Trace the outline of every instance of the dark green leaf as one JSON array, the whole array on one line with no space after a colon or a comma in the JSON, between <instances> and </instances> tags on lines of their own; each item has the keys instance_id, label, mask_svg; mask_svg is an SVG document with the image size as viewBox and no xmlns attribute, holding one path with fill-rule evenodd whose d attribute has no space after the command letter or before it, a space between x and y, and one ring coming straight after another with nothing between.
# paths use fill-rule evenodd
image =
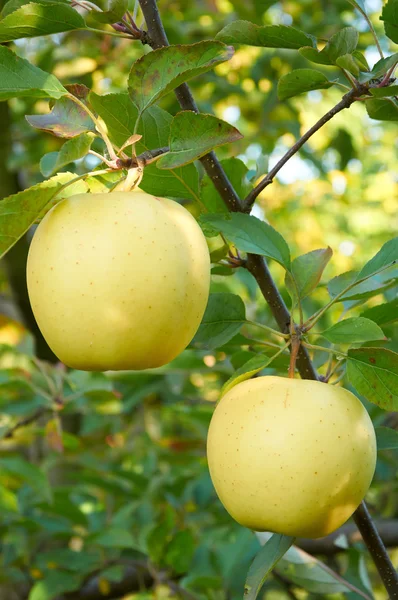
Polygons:
<instances>
[{"instance_id":1,"label":"dark green leaf","mask_svg":"<svg viewBox=\"0 0 398 600\"><path fill-rule=\"evenodd\" d=\"M195 549L195 541L193 535L189 530L176 532L166 549L165 556L165 563L172 568L173 571L178 574L182 574L188 571L192 562Z\"/></svg>"},{"instance_id":2,"label":"dark green leaf","mask_svg":"<svg viewBox=\"0 0 398 600\"><path fill-rule=\"evenodd\" d=\"M358 42L359 35L357 30L352 27L346 27L335 34L331 37L326 45L320 52L313 48L304 47L299 50L300 54L315 63L328 65L335 64L338 58L348 54L352 54L355 50Z\"/></svg>"},{"instance_id":3,"label":"dark green leaf","mask_svg":"<svg viewBox=\"0 0 398 600\"><path fill-rule=\"evenodd\" d=\"M390 302L379 305L366 310L359 316L367 318L372 320L379 325L383 326L398 321L398 298Z\"/></svg>"},{"instance_id":4,"label":"dark green leaf","mask_svg":"<svg viewBox=\"0 0 398 600\"><path fill-rule=\"evenodd\" d=\"M320 89L326 89L332 86L333 82L329 81L323 73L312 69L295 69L281 78L278 83L278 96L281 101L309 91Z\"/></svg>"},{"instance_id":5,"label":"dark green leaf","mask_svg":"<svg viewBox=\"0 0 398 600\"><path fill-rule=\"evenodd\" d=\"M367 318L359 317L354 317L336 323L326 331L322 332L322 336L324 337L332 343L343 344L348 344L365 342L369 341L385 339L385 336L381 328L375 323Z\"/></svg>"},{"instance_id":6,"label":"dark green leaf","mask_svg":"<svg viewBox=\"0 0 398 600\"><path fill-rule=\"evenodd\" d=\"M217 65L230 59L234 50L220 42L212 41L203 41L195 44L164 47L145 55L134 63L129 74L128 86L131 99L141 113L159 99L184 82L213 68Z\"/></svg>"},{"instance_id":7,"label":"dark green leaf","mask_svg":"<svg viewBox=\"0 0 398 600\"><path fill-rule=\"evenodd\" d=\"M209 348L216 348L221 346L230 340L239 331L246 319L245 314L245 307L243 301L239 296L228 293L217 293L210 294L208 304L201 324L193 341L195 343L202 344Z\"/></svg>"},{"instance_id":8,"label":"dark green leaf","mask_svg":"<svg viewBox=\"0 0 398 600\"><path fill-rule=\"evenodd\" d=\"M208 153L213 149L221 145L239 140L244 136L233 126L219 119L212 115L200 114L190 111L182 111L175 116L171 124L170 138L169 143L170 151L157 161L157 166L162 169L171 169L188 164Z\"/></svg>"},{"instance_id":9,"label":"dark green leaf","mask_svg":"<svg viewBox=\"0 0 398 600\"><path fill-rule=\"evenodd\" d=\"M46 178L61 170L62 168L70 163L82 158L87 154L94 140L94 135L91 133L83 133L63 143L64 144L59 152L52 152L43 156L40 162L40 168L42 173Z\"/></svg>"},{"instance_id":10,"label":"dark green leaf","mask_svg":"<svg viewBox=\"0 0 398 600\"><path fill-rule=\"evenodd\" d=\"M398 354L387 349L383 348L360 348L348 350L347 369L349 380L359 393L372 402L376 404L385 410L394 411L398 410Z\"/></svg>"},{"instance_id":11,"label":"dark green leaf","mask_svg":"<svg viewBox=\"0 0 398 600\"><path fill-rule=\"evenodd\" d=\"M274 25L258 26L248 21L236 21L229 24L225 27L216 35L216 39L229 44L243 44L247 45L274 48L297 49L303 46L316 45L316 41L314 37L299 30L293 27L282 25Z\"/></svg>"},{"instance_id":12,"label":"dark green leaf","mask_svg":"<svg viewBox=\"0 0 398 600\"><path fill-rule=\"evenodd\" d=\"M223 234L240 250L250 253L262 255L275 260L287 269L290 269L290 253L288 245L282 236L267 223L253 216L239 213L233 213L227 216L217 215L203 215L200 220Z\"/></svg>"},{"instance_id":13,"label":"dark green leaf","mask_svg":"<svg viewBox=\"0 0 398 600\"><path fill-rule=\"evenodd\" d=\"M384 6L382 12L381 20L383 20L386 34L393 42L398 43L398 0L388 0Z\"/></svg>"},{"instance_id":14,"label":"dark green leaf","mask_svg":"<svg viewBox=\"0 0 398 600\"><path fill-rule=\"evenodd\" d=\"M297 257L292 261L291 272L294 277L296 287L287 272L285 277L285 284L294 302L298 294L300 299L307 297L317 286L324 270L333 255L333 250L329 247L325 249L318 249Z\"/></svg>"},{"instance_id":15,"label":"dark green leaf","mask_svg":"<svg viewBox=\"0 0 398 600\"><path fill-rule=\"evenodd\" d=\"M76 177L73 173L62 173L50 179L0 201L0 257L6 253L22 236L43 212L43 210L53 205L53 204L68 196L87 191L87 185L81 181L62 189L65 184Z\"/></svg>"},{"instance_id":16,"label":"dark green leaf","mask_svg":"<svg viewBox=\"0 0 398 600\"><path fill-rule=\"evenodd\" d=\"M278 534L274 534L264 545L260 550L254 560L249 570L246 581L245 586L244 596L246 600L255 600L259 593L265 580L275 566L291 546L294 540L294 538Z\"/></svg>"},{"instance_id":17,"label":"dark green leaf","mask_svg":"<svg viewBox=\"0 0 398 600\"><path fill-rule=\"evenodd\" d=\"M360 280L371 276L376 273L393 265L398 261L398 237L395 237L384 244L378 253L369 261L364 266L357 275L356 280Z\"/></svg>"},{"instance_id":18,"label":"dark green leaf","mask_svg":"<svg viewBox=\"0 0 398 600\"><path fill-rule=\"evenodd\" d=\"M24 5L7 16L0 23L0 43L6 42L23 38L28 38L86 28L85 22L82 16L70 6L62 3L44 4L32 3Z\"/></svg>"},{"instance_id":19,"label":"dark green leaf","mask_svg":"<svg viewBox=\"0 0 398 600\"><path fill-rule=\"evenodd\" d=\"M393 98L387 98L385 99L377 99L367 100L365 104L367 112L370 118L378 120L387 121L398 121L398 101Z\"/></svg>"},{"instance_id":20,"label":"dark green leaf","mask_svg":"<svg viewBox=\"0 0 398 600\"><path fill-rule=\"evenodd\" d=\"M248 169L244 163L238 158L232 157L221 161L222 166L228 177L228 178L236 192L240 198L244 198L249 191L250 187L246 179ZM228 210L225 204L222 200L210 177L206 175L201 182L201 200L209 213L228 213Z\"/></svg>"},{"instance_id":21,"label":"dark green leaf","mask_svg":"<svg viewBox=\"0 0 398 600\"><path fill-rule=\"evenodd\" d=\"M56 77L32 65L26 60L19 57L7 47L0 45L0 100L6 100L10 98L17 97L29 96L38 98L43 97L50 97L58 99L67 94L67 90L63 87Z\"/></svg>"},{"instance_id":22,"label":"dark green leaf","mask_svg":"<svg viewBox=\"0 0 398 600\"><path fill-rule=\"evenodd\" d=\"M371 70L365 56L359 51L355 50L352 54L356 61L361 71L363 71L367 72Z\"/></svg>"},{"instance_id":23,"label":"dark green leaf","mask_svg":"<svg viewBox=\"0 0 398 600\"><path fill-rule=\"evenodd\" d=\"M321 52L325 53L334 65L338 58L351 53L355 50L358 43L359 35L358 31L353 27L346 27L332 36L324 48Z\"/></svg>"},{"instance_id":24,"label":"dark green leaf","mask_svg":"<svg viewBox=\"0 0 398 600\"><path fill-rule=\"evenodd\" d=\"M333 64L329 57L321 51L321 52L315 48L308 46L299 49L299 53L308 60L317 64L327 65L331 65Z\"/></svg>"},{"instance_id":25,"label":"dark green leaf","mask_svg":"<svg viewBox=\"0 0 398 600\"><path fill-rule=\"evenodd\" d=\"M387 427L380 426L375 428L377 442L377 446L378 450L393 450L398 449L398 431Z\"/></svg>"},{"instance_id":26,"label":"dark green leaf","mask_svg":"<svg viewBox=\"0 0 398 600\"><path fill-rule=\"evenodd\" d=\"M354 54L344 54L346 55L339 56L336 60L336 64L340 67L346 70L350 73L356 77L358 77L360 72L359 66L353 55Z\"/></svg>"},{"instance_id":27,"label":"dark green leaf","mask_svg":"<svg viewBox=\"0 0 398 600\"><path fill-rule=\"evenodd\" d=\"M91 13L95 20L104 23L110 23L108 24L116 23L121 20L125 13L128 8L128 0L110 0L109 6L108 10L102 12L94 10Z\"/></svg>"},{"instance_id":28,"label":"dark green leaf","mask_svg":"<svg viewBox=\"0 0 398 600\"><path fill-rule=\"evenodd\" d=\"M398 63L398 53L389 56L385 58L381 59L375 64L370 73L367 74L362 78L365 82L373 79L377 79L385 75L389 71L395 67Z\"/></svg>"},{"instance_id":29,"label":"dark green leaf","mask_svg":"<svg viewBox=\"0 0 398 600\"><path fill-rule=\"evenodd\" d=\"M388 85L390 86L382 87L374 87L369 90L372 95L377 98L387 97L398 96L398 85Z\"/></svg>"}]
</instances>

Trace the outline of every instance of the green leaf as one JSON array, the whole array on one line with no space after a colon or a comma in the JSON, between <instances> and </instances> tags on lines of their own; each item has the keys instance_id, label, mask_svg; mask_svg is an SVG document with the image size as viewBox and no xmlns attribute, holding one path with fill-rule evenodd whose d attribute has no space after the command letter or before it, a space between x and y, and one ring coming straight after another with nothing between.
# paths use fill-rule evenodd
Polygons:
<instances>
[{"instance_id":1,"label":"green leaf","mask_svg":"<svg viewBox=\"0 0 398 600\"><path fill-rule=\"evenodd\" d=\"M157 168L156 163L145 167L144 174L140 187L148 193L159 196L167 196L175 198L197 199L199 192L199 179L196 167L192 164L171 170L163 171ZM128 95L122 93L100 96L92 92L90 96L90 102L97 113L106 123L111 140L119 147L133 134L138 112ZM148 150L167 146L169 142L170 129L173 118L171 114L157 106L153 106L143 113L137 132L144 137L136 145L136 150L138 154Z\"/></svg>"},{"instance_id":2,"label":"green leaf","mask_svg":"<svg viewBox=\"0 0 398 600\"><path fill-rule=\"evenodd\" d=\"M296 585L305 590L314 594L330 594L347 593L352 592L352 587L349 588L346 581L339 575L330 569L330 567L314 557L293 545L280 560L277 565L276 572L280 574ZM260 539L271 534L260 534L256 534Z\"/></svg>"},{"instance_id":3,"label":"green leaf","mask_svg":"<svg viewBox=\"0 0 398 600\"><path fill-rule=\"evenodd\" d=\"M48 132L58 137L67 138L72 138L88 131L95 132L95 125L84 109L68 97L64 97L56 101L51 111L42 115L27 115L26 119L31 126L37 129Z\"/></svg>"},{"instance_id":4,"label":"green leaf","mask_svg":"<svg viewBox=\"0 0 398 600\"><path fill-rule=\"evenodd\" d=\"M121 20L125 13L128 8L128 0L110 0L109 9L101 12L96 10L91 11L91 15L96 21L109 24L116 23Z\"/></svg>"},{"instance_id":5,"label":"green leaf","mask_svg":"<svg viewBox=\"0 0 398 600\"><path fill-rule=\"evenodd\" d=\"M65 184L76 177L74 174L65 172L58 175L50 179L0 201L0 257L4 255L22 236L44 211L62 199L74 194L87 192L87 185L81 181L62 189Z\"/></svg>"},{"instance_id":6,"label":"green leaf","mask_svg":"<svg viewBox=\"0 0 398 600\"><path fill-rule=\"evenodd\" d=\"M242 198L246 197L250 189L250 185L246 179L248 169L244 163L238 158L233 157L222 160L221 164L238 196ZM201 182L201 200L209 213L227 213L229 212L225 204L222 200L210 177L206 175Z\"/></svg>"},{"instance_id":7,"label":"green leaf","mask_svg":"<svg viewBox=\"0 0 398 600\"><path fill-rule=\"evenodd\" d=\"M62 3L44 4L30 3L22 6L10 14L0 21L0 43L6 42L23 38L29 38L80 29L85 29L86 25L82 16L70 6Z\"/></svg>"},{"instance_id":8,"label":"green leaf","mask_svg":"<svg viewBox=\"0 0 398 600\"><path fill-rule=\"evenodd\" d=\"M159 169L171 169L185 165L203 156L215 148L224 144L233 142L242 138L242 135L236 128L212 115L208 114L196 113L192 111L182 111L175 116L171 124L170 137L169 143L170 151L156 162Z\"/></svg>"},{"instance_id":9,"label":"green leaf","mask_svg":"<svg viewBox=\"0 0 398 600\"><path fill-rule=\"evenodd\" d=\"M30 4L30 0L10 0L5 3L3 8L0 14L1 18L4 18L10 14L17 10L21 7L25 5ZM70 0L40 0L36 3L41 4L47 4L62 3L68 5Z\"/></svg>"},{"instance_id":10,"label":"green leaf","mask_svg":"<svg viewBox=\"0 0 398 600\"><path fill-rule=\"evenodd\" d=\"M393 42L398 43L398 0L388 0L384 6L382 12L381 20L383 20L385 29L386 36L390 38Z\"/></svg>"},{"instance_id":11,"label":"green leaf","mask_svg":"<svg viewBox=\"0 0 398 600\"><path fill-rule=\"evenodd\" d=\"M333 64L327 55L322 52L324 51L319 51L315 48L306 46L299 49L299 53L308 60L317 64L327 65L331 65Z\"/></svg>"},{"instance_id":12,"label":"green leaf","mask_svg":"<svg viewBox=\"0 0 398 600\"><path fill-rule=\"evenodd\" d=\"M383 121L398 121L398 101L393 98L388 98L384 99L377 99L367 100L365 104L368 115L370 118Z\"/></svg>"},{"instance_id":13,"label":"green leaf","mask_svg":"<svg viewBox=\"0 0 398 600\"><path fill-rule=\"evenodd\" d=\"M349 380L359 393L372 402L385 410L394 411L398 410L398 354L390 350L383 348L360 348L348 350L347 369Z\"/></svg>"},{"instance_id":14,"label":"green leaf","mask_svg":"<svg viewBox=\"0 0 398 600\"><path fill-rule=\"evenodd\" d=\"M188 530L176 532L166 549L165 556L165 563L171 567L176 574L182 574L188 571L192 562L195 549L195 542L193 534Z\"/></svg>"},{"instance_id":15,"label":"green leaf","mask_svg":"<svg viewBox=\"0 0 398 600\"><path fill-rule=\"evenodd\" d=\"M347 54L352 54L355 50L358 43L359 35L357 30L352 27L346 27L335 34L331 37L326 45L320 52L313 48L304 47L299 50L300 54L315 63L328 65L337 64L337 59Z\"/></svg>"},{"instance_id":16,"label":"green leaf","mask_svg":"<svg viewBox=\"0 0 398 600\"><path fill-rule=\"evenodd\" d=\"M367 318L359 317L354 317L338 322L327 330L321 333L321 335L331 342L338 344L350 344L385 339L385 336L381 328L375 323Z\"/></svg>"},{"instance_id":17,"label":"green leaf","mask_svg":"<svg viewBox=\"0 0 398 600\"><path fill-rule=\"evenodd\" d=\"M224 395L239 383L245 381L261 371L269 365L273 360L275 356L268 356L261 354L259 354L251 358L235 371L234 375L227 380L222 389L222 396Z\"/></svg>"},{"instance_id":18,"label":"green leaf","mask_svg":"<svg viewBox=\"0 0 398 600\"><path fill-rule=\"evenodd\" d=\"M245 600L255 600L260 592L265 580L278 562L292 545L294 538L278 534L274 534L264 545L259 551L250 567L245 584L244 596Z\"/></svg>"},{"instance_id":19,"label":"green leaf","mask_svg":"<svg viewBox=\"0 0 398 600\"><path fill-rule=\"evenodd\" d=\"M327 247L326 249L318 249L297 257L292 261L291 272L297 285L295 286L287 272L285 278L285 284L291 297L295 301L298 293L300 299L307 297L317 286L324 270L334 253L331 248Z\"/></svg>"},{"instance_id":20,"label":"green leaf","mask_svg":"<svg viewBox=\"0 0 398 600\"><path fill-rule=\"evenodd\" d=\"M134 62L129 75L128 86L130 96L140 114L162 97L186 81L208 71L217 65L230 59L234 50L218 41L203 41L195 44L163 47L147 54Z\"/></svg>"},{"instance_id":21,"label":"green leaf","mask_svg":"<svg viewBox=\"0 0 398 600\"><path fill-rule=\"evenodd\" d=\"M354 58L353 54L344 54L346 55L339 56L336 60L336 65L346 70L350 73L356 77L358 77L360 72L358 61Z\"/></svg>"},{"instance_id":22,"label":"green leaf","mask_svg":"<svg viewBox=\"0 0 398 600\"><path fill-rule=\"evenodd\" d=\"M361 78L365 81L374 80L380 79L379 78L384 76L387 72L394 68L398 63L398 53L389 56L385 58L381 59L375 64L370 73L368 73Z\"/></svg>"},{"instance_id":23,"label":"green leaf","mask_svg":"<svg viewBox=\"0 0 398 600\"><path fill-rule=\"evenodd\" d=\"M376 87L370 88L370 92L374 97L379 98L397 96L398 94L398 85L388 85L390 86L382 87Z\"/></svg>"},{"instance_id":24,"label":"green leaf","mask_svg":"<svg viewBox=\"0 0 398 600\"><path fill-rule=\"evenodd\" d=\"M364 311L360 316L370 319L379 325L387 325L394 322L398 321L398 297L390 302L385 303L371 308Z\"/></svg>"},{"instance_id":25,"label":"green leaf","mask_svg":"<svg viewBox=\"0 0 398 600\"><path fill-rule=\"evenodd\" d=\"M356 285L345 293L338 301L355 300L365 300L381 293L395 284L396 278L393 274L389 274L387 270L385 273L380 273ZM328 290L331 298L333 298L358 279L358 272L350 271L337 276L328 282Z\"/></svg>"},{"instance_id":26,"label":"green leaf","mask_svg":"<svg viewBox=\"0 0 398 600\"><path fill-rule=\"evenodd\" d=\"M387 427L380 426L375 428L377 442L377 446L378 450L393 450L398 449L398 431Z\"/></svg>"},{"instance_id":27,"label":"green leaf","mask_svg":"<svg viewBox=\"0 0 398 600\"><path fill-rule=\"evenodd\" d=\"M52 152L43 156L40 162L40 170L45 177L49 177L70 163L80 159L86 156L94 140L95 136L91 133L84 133L65 142L60 151L58 152Z\"/></svg>"},{"instance_id":28,"label":"green leaf","mask_svg":"<svg viewBox=\"0 0 398 600\"><path fill-rule=\"evenodd\" d=\"M253 216L239 213L233 213L227 216L219 215L203 215L200 220L204 223L209 224L215 229L224 235L240 250L250 253L262 255L273 259L282 265L285 269L290 269L290 253L289 248L285 240L275 229L265 222Z\"/></svg>"},{"instance_id":29,"label":"green leaf","mask_svg":"<svg viewBox=\"0 0 398 600\"><path fill-rule=\"evenodd\" d=\"M325 47L322 51L326 54L333 64L335 64L338 58L351 53L355 51L358 43L359 35L358 31L353 27L346 27L332 36Z\"/></svg>"},{"instance_id":30,"label":"green leaf","mask_svg":"<svg viewBox=\"0 0 398 600\"><path fill-rule=\"evenodd\" d=\"M240 296L228 293L214 293L210 294L208 304L200 326L196 335L193 341L194 344L202 344L209 348L216 348L221 346L230 340L240 329L246 320L245 313L245 306Z\"/></svg>"},{"instance_id":31,"label":"green leaf","mask_svg":"<svg viewBox=\"0 0 398 600\"><path fill-rule=\"evenodd\" d=\"M280 100L285 100L300 94L319 89L326 89L332 86L333 82L329 81L323 73L312 69L296 69L281 77L278 83L278 96Z\"/></svg>"},{"instance_id":32,"label":"green leaf","mask_svg":"<svg viewBox=\"0 0 398 600\"><path fill-rule=\"evenodd\" d=\"M316 45L316 39L311 35L305 33L293 27L282 25L274 25L258 26L251 22L238 20L231 23L225 27L216 35L216 39L229 44L241 44L271 48L298 49L303 46Z\"/></svg>"},{"instance_id":33,"label":"green leaf","mask_svg":"<svg viewBox=\"0 0 398 600\"><path fill-rule=\"evenodd\" d=\"M0 509L2 514L9 513L18 513L18 502L16 494L2 485L0 485Z\"/></svg>"},{"instance_id":34,"label":"green leaf","mask_svg":"<svg viewBox=\"0 0 398 600\"><path fill-rule=\"evenodd\" d=\"M371 70L365 56L359 51L355 50L352 54L356 61L361 71L363 71L367 72Z\"/></svg>"},{"instance_id":35,"label":"green leaf","mask_svg":"<svg viewBox=\"0 0 398 600\"><path fill-rule=\"evenodd\" d=\"M398 259L398 237L395 237L384 244L377 254L369 261L365 265L360 271L356 277L356 280L359 280L370 277L382 270L394 265Z\"/></svg>"},{"instance_id":36,"label":"green leaf","mask_svg":"<svg viewBox=\"0 0 398 600\"><path fill-rule=\"evenodd\" d=\"M93 543L106 548L128 548L133 549L136 545L133 536L125 529L114 528L106 529L97 535L92 537L90 540Z\"/></svg>"},{"instance_id":37,"label":"green leaf","mask_svg":"<svg viewBox=\"0 0 398 600\"><path fill-rule=\"evenodd\" d=\"M38 98L52 97L58 99L67 94L67 90L63 87L56 77L32 65L26 60L19 57L7 47L0 45L0 100L6 100L10 98L28 96Z\"/></svg>"},{"instance_id":38,"label":"green leaf","mask_svg":"<svg viewBox=\"0 0 398 600\"><path fill-rule=\"evenodd\" d=\"M60 571L54 571L45 576L45 578L38 581L34 584L29 593L28 600L53 600L58 596L64 593L73 591L79 589L81 581L81 577Z\"/></svg>"},{"instance_id":39,"label":"green leaf","mask_svg":"<svg viewBox=\"0 0 398 600\"><path fill-rule=\"evenodd\" d=\"M52 493L50 485L46 474L39 468L20 457L14 456L16 457L8 457L0 458L0 472L4 471L18 477L23 483L27 483L37 493L39 497L48 501L51 501Z\"/></svg>"}]
</instances>

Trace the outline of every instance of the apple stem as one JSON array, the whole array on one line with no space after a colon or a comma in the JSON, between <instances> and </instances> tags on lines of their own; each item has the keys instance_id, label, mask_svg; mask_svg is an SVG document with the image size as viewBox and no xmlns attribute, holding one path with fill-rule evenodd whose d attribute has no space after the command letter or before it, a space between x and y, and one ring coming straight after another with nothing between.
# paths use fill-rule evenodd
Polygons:
<instances>
[{"instance_id":1,"label":"apple stem","mask_svg":"<svg viewBox=\"0 0 398 600\"><path fill-rule=\"evenodd\" d=\"M128 192L134 190L140 183L142 179L143 175L143 167L138 167L136 168L132 168L127 171L126 177L119 182L114 188L113 191L117 191Z\"/></svg>"},{"instance_id":2,"label":"apple stem","mask_svg":"<svg viewBox=\"0 0 398 600\"><path fill-rule=\"evenodd\" d=\"M295 334L294 333L291 337L291 348L290 361L288 373L288 377L290 378L294 378L297 358L300 347L300 338Z\"/></svg>"}]
</instances>

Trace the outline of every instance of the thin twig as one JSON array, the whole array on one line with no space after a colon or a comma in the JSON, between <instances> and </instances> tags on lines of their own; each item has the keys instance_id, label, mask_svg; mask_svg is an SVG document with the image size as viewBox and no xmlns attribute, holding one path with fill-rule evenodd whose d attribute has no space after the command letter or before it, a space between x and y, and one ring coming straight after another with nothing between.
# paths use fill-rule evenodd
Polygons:
<instances>
[{"instance_id":1,"label":"thin twig","mask_svg":"<svg viewBox=\"0 0 398 600\"><path fill-rule=\"evenodd\" d=\"M250 212L253 205L257 197L266 187L272 183L276 175L282 168L300 149L310 138L338 113L352 105L356 101L357 97L367 92L368 87L365 83L353 89L343 96L342 100L325 114L293 145L269 172L251 191L245 199L243 207L243 212Z\"/></svg>"},{"instance_id":2,"label":"thin twig","mask_svg":"<svg viewBox=\"0 0 398 600\"><path fill-rule=\"evenodd\" d=\"M17 430L33 423L37 420L42 416L48 412L51 412L52 409L49 407L42 407L30 416L25 418L18 422L5 433L2 437L2 439L8 439L12 438Z\"/></svg>"}]
</instances>

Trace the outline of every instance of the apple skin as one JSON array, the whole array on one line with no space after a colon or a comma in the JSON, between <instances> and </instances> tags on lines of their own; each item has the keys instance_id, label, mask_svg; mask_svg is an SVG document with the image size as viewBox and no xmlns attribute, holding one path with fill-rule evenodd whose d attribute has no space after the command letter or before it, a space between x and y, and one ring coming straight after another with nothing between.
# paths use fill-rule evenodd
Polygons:
<instances>
[{"instance_id":1,"label":"apple skin","mask_svg":"<svg viewBox=\"0 0 398 600\"><path fill-rule=\"evenodd\" d=\"M238 523L256 531L268 531L296 537L316 538L328 535L344 523L360 504L372 481L376 463L376 439L372 422L363 405L352 393L342 388L319 382L270 376L265 376L239 383L221 399L214 412L208 434L207 451L210 474L217 493L225 508Z\"/></svg>"},{"instance_id":2,"label":"apple skin","mask_svg":"<svg viewBox=\"0 0 398 600\"><path fill-rule=\"evenodd\" d=\"M155 368L168 363L184 350L197 331L207 304L210 284L210 260L206 240L198 224L189 212L177 202L164 198L159 198L139 191L83 194L65 199L48 212L36 230L29 252L27 267L28 291L34 315L46 341L58 358L68 366L76 369L93 371Z\"/></svg>"}]
</instances>

